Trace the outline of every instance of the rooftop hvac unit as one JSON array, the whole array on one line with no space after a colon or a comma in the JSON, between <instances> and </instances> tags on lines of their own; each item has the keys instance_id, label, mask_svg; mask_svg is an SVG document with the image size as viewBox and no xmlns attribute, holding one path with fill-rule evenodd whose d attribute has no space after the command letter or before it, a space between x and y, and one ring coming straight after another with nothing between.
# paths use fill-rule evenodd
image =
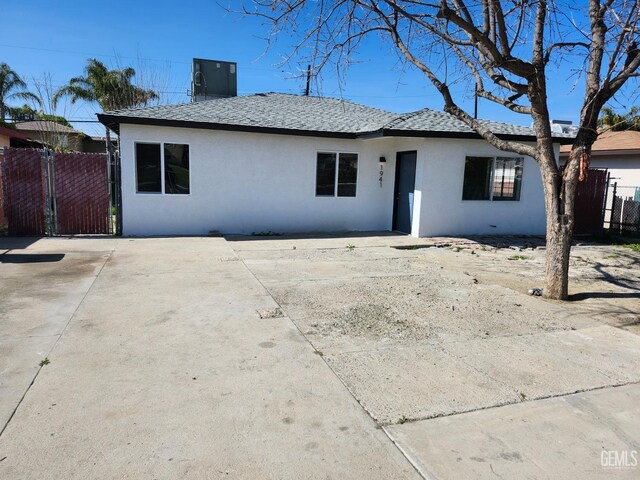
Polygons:
<instances>
[{"instance_id":1,"label":"rooftop hvac unit","mask_svg":"<svg viewBox=\"0 0 640 480\"><path fill-rule=\"evenodd\" d=\"M194 102L211 99L237 96L237 64L233 62L199 59L193 59L192 82L192 101Z\"/></svg>"}]
</instances>

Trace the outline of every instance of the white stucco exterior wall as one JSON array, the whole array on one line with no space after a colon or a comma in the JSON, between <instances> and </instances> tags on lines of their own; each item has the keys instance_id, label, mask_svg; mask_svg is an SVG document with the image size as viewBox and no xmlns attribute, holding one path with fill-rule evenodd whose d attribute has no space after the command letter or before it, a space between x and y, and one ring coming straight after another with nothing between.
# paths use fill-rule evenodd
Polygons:
<instances>
[{"instance_id":1,"label":"white stucco exterior wall","mask_svg":"<svg viewBox=\"0 0 640 480\"><path fill-rule=\"evenodd\" d=\"M590 166L594 168L607 168L611 176L611 183L616 182L622 187L635 187L640 186L640 156L636 155L627 155L605 156L593 155L590 162Z\"/></svg>"},{"instance_id":2,"label":"white stucco exterior wall","mask_svg":"<svg viewBox=\"0 0 640 480\"><path fill-rule=\"evenodd\" d=\"M392 221L395 153L392 139L358 140L304 137L134 125L122 125L120 135L122 166L123 228L124 235L160 235L205 234L212 230L226 233L348 231L390 230ZM190 195L136 194L134 148L135 142L162 142L185 143L190 145ZM315 197L316 157L317 151L339 151L359 153L356 197ZM379 182L380 156L386 156L382 187Z\"/></svg>"},{"instance_id":3,"label":"white stucco exterior wall","mask_svg":"<svg viewBox=\"0 0 640 480\"><path fill-rule=\"evenodd\" d=\"M392 230L396 152L416 150L417 154L412 233L415 237L491 234L545 234L544 200L539 168L531 158L525 158L520 202L462 201L465 156L509 156L481 140L452 139L392 138L357 140L262 134L134 125L121 125L120 144L122 160L123 226L124 235L162 235L205 234L211 231L248 234L263 232L287 233ZM190 195L136 194L134 146L136 142L185 143L190 146ZM317 151L337 151L359 153L357 188L356 197L315 197L316 157ZM382 187L379 178L381 156L385 157Z\"/></svg>"},{"instance_id":4,"label":"white stucco exterior wall","mask_svg":"<svg viewBox=\"0 0 640 480\"><path fill-rule=\"evenodd\" d=\"M533 159L525 156L524 160L521 196L519 201L463 201L462 196L465 160L465 156L519 156L498 150L481 140L435 139L423 139L419 150L418 161L423 167L417 169L416 190L421 190L418 225L413 225L419 236L466 235L493 234L497 235L516 234L543 235L546 226L542 183L539 168Z\"/></svg>"}]
</instances>

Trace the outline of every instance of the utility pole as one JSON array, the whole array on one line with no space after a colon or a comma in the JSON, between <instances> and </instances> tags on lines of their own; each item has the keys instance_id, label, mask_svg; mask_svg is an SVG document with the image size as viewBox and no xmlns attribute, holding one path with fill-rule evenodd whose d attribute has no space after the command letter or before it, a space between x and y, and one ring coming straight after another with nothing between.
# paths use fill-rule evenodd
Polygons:
<instances>
[{"instance_id":1,"label":"utility pole","mask_svg":"<svg viewBox=\"0 0 640 480\"><path fill-rule=\"evenodd\" d=\"M478 117L478 86L476 83L474 94L474 119L477 119Z\"/></svg>"}]
</instances>

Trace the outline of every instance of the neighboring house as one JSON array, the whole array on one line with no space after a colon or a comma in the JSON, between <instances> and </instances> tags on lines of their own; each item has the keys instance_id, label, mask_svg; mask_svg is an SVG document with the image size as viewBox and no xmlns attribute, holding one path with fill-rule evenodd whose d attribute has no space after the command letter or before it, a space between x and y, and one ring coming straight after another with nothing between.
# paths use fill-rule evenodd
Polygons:
<instances>
[{"instance_id":1,"label":"neighboring house","mask_svg":"<svg viewBox=\"0 0 640 480\"><path fill-rule=\"evenodd\" d=\"M106 138L101 136L85 136L83 140L82 152L89 153L106 153ZM117 146L117 141L112 138L112 143Z\"/></svg>"},{"instance_id":2,"label":"neighboring house","mask_svg":"<svg viewBox=\"0 0 640 480\"><path fill-rule=\"evenodd\" d=\"M76 151L81 151L84 134L72 128L50 120L34 120L30 121L16 122L14 125L16 129L25 133L30 137L50 146L57 146Z\"/></svg>"},{"instance_id":3,"label":"neighboring house","mask_svg":"<svg viewBox=\"0 0 640 480\"><path fill-rule=\"evenodd\" d=\"M39 142L31 140L27 134L12 128L0 126L0 149L7 147L14 147L19 148L40 146Z\"/></svg>"},{"instance_id":4,"label":"neighboring house","mask_svg":"<svg viewBox=\"0 0 640 480\"><path fill-rule=\"evenodd\" d=\"M599 135L592 147L590 163L591 168L607 168L613 181L624 187L640 187L640 131L610 131ZM566 163L572 145L562 145L560 152L561 163Z\"/></svg>"},{"instance_id":5,"label":"neighboring house","mask_svg":"<svg viewBox=\"0 0 640 480\"><path fill-rule=\"evenodd\" d=\"M106 150L106 145L104 137L99 137L89 136L73 128L48 120L34 120L14 123L14 125L17 130L25 133L31 138L51 147L57 146L67 150L91 153L104 153Z\"/></svg>"},{"instance_id":6,"label":"neighboring house","mask_svg":"<svg viewBox=\"0 0 640 480\"><path fill-rule=\"evenodd\" d=\"M203 101L187 104L115 111L97 115L100 121L119 135L122 164L123 229L124 235L204 234L208 232L237 233L396 230L418 236L487 234L545 234L545 219L542 182L535 160L495 149L464 124L446 113L426 110L400 115L336 99L270 93ZM501 138L535 143L534 132L529 128L486 121ZM571 140L568 135L557 134L556 153L561 143Z\"/></svg>"}]
</instances>

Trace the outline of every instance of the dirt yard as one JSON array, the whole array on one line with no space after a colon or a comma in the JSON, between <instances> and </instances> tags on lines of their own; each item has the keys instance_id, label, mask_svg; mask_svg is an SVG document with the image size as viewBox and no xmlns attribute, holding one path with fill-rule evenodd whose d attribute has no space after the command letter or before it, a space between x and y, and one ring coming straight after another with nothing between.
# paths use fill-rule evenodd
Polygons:
<instances>
[{"instance_id":1,"label":"dirt yard","mask_svg":"<svg viewBox=\"0 0 640 480\"><path fill-rule=\"evenodd\" d=\"M382 425L438 416L621 384L640 377L640 373L629 372L628 358L610 353L611 341L632 344L638 340L611 326L634 330L640 321L640 254L624 247L581 245L574 247L571 263L571 302L555 302L526 294L531 287L543 287L544 248L538 238L494 239L416 239L396 236L356 237L318 239L281 237L261 239L229 238L231 246L374 419ZM596 365L596 361L604 357L606 365ZM630 346L629 355L638 355Z\"/></svg>"}]
</instances>

